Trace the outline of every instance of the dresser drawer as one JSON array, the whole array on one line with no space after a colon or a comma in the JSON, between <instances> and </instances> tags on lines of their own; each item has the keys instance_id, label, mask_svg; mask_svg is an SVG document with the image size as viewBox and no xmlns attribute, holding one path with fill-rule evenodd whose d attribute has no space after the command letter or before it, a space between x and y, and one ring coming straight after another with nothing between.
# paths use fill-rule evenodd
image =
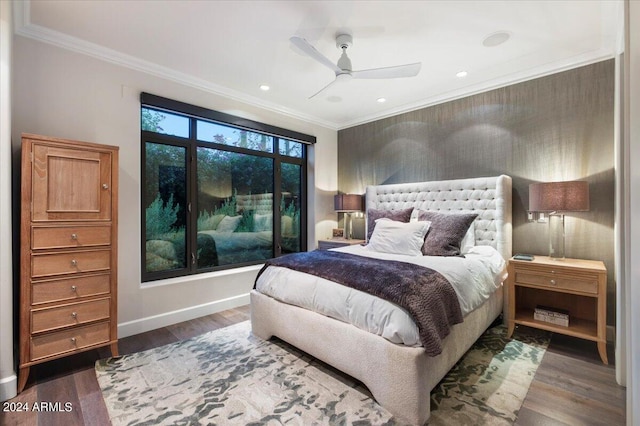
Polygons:
<instances>
[{"instance_id":1,"label":"dresser drawer","mask_svg":"<svg viewBox=\"0 0 640 426\"><path fill-rule=\"evenodd\" d=\"M111 244L111 225L77 226L45 227L33 227L32 232L32 248L36 250L41 249L64 248L82 247L108 245Z\"/></svg>"},{"instance_id":2,"label":"dresser drawer","mask_svg":"<svg viewBox=\"0 0 640 426\"><path fill-rule=\"evenodd\" d=\"M71 252L47 253L32 255L32 267L31 269L33 278L43 277L84 272L91 272L109 270L111 258L111 250L107 249L103 250L94 250Z\"/></svg>"},{"instance_id":3,"label":"dresser drawer","mask_svg":"<svg viewBox=\"0 0 640 426\"><path fill-rule=\"evenodd\" d=\"M109 273L99 275L76 277L57 280L37 281L32 283L31 295L32 299L31 301L32 305L54 302L67 301L80 298L101 295L110 293L110 285L111 277Z\"/></svg>"},{"instance_id":4,"label":"dresser drawer","mask_svg":"<svg viewBox=\"0 0 640 426\"><path fill-rule=\"evenodd\" d=\"M596 274L590 274L586 273L581 275L576 275L557 273L550 269L532 270L515 268L515 284L521 284L530 285L584 293L598 295L598 278Z\"/></svg>"},{"instance_id":5,"label":"dresser drawer","mask_svg":"<svg viewBox=\"0 0 640 426\"><path fill-rule=\"evenodd\" d=\"M30 346L31 352L31 361L34 361L45 358L63 354L102 344L107 344L110 340L110 322L100 323L47 334L35 337L32 337Z\"/></svg>"},{"instance_id":6,"label":"dresser drawer","mask_svg":"<svg viewBox=\"0 0 640 426\"><path fill-rule=\"evenodd\" d=\"M85 302L73 303L55 307L40 309L32 311L32 333L37 333L92 322L109 318L110 308L110 298L104 298Z\"/></svg>"}]
</instances>

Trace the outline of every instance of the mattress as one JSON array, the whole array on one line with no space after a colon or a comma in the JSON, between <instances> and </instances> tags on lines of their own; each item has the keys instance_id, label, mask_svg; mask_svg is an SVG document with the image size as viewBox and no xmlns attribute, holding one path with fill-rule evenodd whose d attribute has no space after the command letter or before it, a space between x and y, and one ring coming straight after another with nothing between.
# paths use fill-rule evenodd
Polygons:
<instances>
[{"instance_id":1,"label":"mattress","mask_svg":"<svg viewBox=\"0 0 640 426\"><path fill-rule=\"evenodd\" d=\"M409 346L422 346L417 327L407 311L397 305L366 293L344 286L322 278L280 267L270 266L261 274L256 283L256 290L279 301L298 306L353 325L363 330L379 335L392 342ZM332 250L380 259L402 261L434 269L447 278L453 287L458 297L463 316L467 315L486 301L496 291L501 289L502 283L506 276L506 263L498 251L490 246L474 246L462 257L420 256L408 256L375 252L362 245L355 245Z\"/></svg>"}]
</instances>

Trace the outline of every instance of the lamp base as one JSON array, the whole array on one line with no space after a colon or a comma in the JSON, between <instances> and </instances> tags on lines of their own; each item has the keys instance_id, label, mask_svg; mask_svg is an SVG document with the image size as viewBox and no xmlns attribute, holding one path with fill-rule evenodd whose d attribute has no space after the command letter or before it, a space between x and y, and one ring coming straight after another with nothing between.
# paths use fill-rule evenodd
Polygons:
<instances>
[{"instance_id":1,"label":"lamp base","mask_svg":"<svg viewBox=\"0 0 640 426\"><path fill-rule=\"evenodd\" d=\"M352 229L352 222L351 213L346 211L344 221L345 221L344 232L344 238L348 240L352 239L353 238Z\"/></svg>"},{"instance_id":2,"label":"lamp base","mask_svg":"<svg viewBox=\"0 0 640 426\"><path fill-rule=\"evenodd\" d=\"M552 213L549 216L549 257L558 260L563 260L565 257L565 239L564 218L564 214Z\"/></svg>"}]
</instances>

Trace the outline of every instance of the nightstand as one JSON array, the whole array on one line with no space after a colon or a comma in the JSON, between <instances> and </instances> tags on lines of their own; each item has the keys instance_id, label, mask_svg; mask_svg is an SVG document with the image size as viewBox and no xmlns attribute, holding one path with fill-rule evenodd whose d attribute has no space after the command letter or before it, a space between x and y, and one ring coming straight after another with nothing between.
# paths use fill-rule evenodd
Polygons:
<instances>
[{"instance_id":1,"label":"nightstand","mask_svg":"<svg viewBox=\"0 0 640 426\"><path fill-rule=\"evenodd\" d=\"M600 356L604 364L608 364L606 348L606 288L607 282L606 269L602 261L571 259L556 260L545 256L535 256L533 261L509 259L507 280L509 301L508 318L508 338L512 335L516 324L542 329L596 342ZM557 325L549 322L534 319L534 311L537 305L560 311L569 311L569 326Z\"/></svg>"},{"instance_id":2,"label":"nightstand","mask_svg":"<svg viewBox=\"0 0 640 426\"><path fill-rule=\"evenodd\" d=\"M329 239L318 240L318 249L323 250L340 247L359 244L364 244L365 240L356 239L334 238Z\"/></svg>"}]
</instances>

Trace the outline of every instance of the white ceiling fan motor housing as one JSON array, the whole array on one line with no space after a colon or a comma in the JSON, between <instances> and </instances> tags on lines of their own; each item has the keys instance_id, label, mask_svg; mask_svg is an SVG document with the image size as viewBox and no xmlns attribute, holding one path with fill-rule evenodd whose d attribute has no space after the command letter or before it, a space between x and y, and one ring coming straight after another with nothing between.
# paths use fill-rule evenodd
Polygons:
<instances>
[{"instance_id":1,"label":"white ceiling fan motor housing","mask_svg":"<svg viewBox=\"0 0 640 426\"><path fill-rule=\"evenodd\" d=\"M337 65L344 73L348 73L352 71L352 67L350 59L346 56L346 49L352 45L352 36L348 34L340 34L336 36L336 46L342 50L342 54L337 63ZM340 76L340 73L336 74Z\"/></svg>"},{"instance_id":2,"label":"white ceiling fan motor housing","mask_svg":"<svg viewBox=\"0 0 640 426\"><path fill-rule=\"evenodd\" d=\"M343 49L351 47L353 43L353 40L352 35L348 34L338 34L336 37L336 47L340 49Z\"/></svg>"}]
</instances>

